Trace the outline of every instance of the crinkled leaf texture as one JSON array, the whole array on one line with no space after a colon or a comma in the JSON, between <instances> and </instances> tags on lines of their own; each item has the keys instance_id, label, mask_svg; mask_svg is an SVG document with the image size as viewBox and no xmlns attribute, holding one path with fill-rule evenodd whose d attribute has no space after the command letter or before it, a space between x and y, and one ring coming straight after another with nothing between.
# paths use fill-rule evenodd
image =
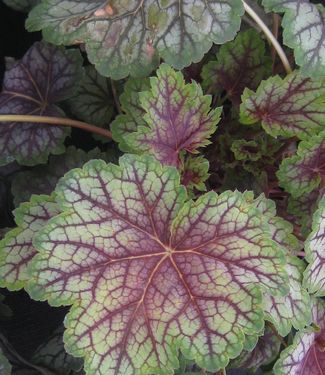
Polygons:
<instances>
[{"instance_id":1,"label":"crinkled leaf texture","mask_svg":"<svg viewBox=\"0 0 325 375\"><path fill-rule=\"evenodd\" d=\"M11 375L12 367L9 362L5 355L4 354L1 348L0 349L0 374L3 375Z\"/></svg>"},{"instance_id":2,"label":"crinkled leaf texture","mask_svg":"<svg viewBox=\"0 0 325 375\"><path fill-rule=\"evenodd\" d=\"M49 339L36 350L31 359L31 362L34 364L40 365L49 370L53 370L56 375L70 375L72 370L77 371L81 369L83 364L81 359L72 357L66 352L64 348L63 337L64 328L63 325L55 330Z\"/></svg>"},{"instance_id":3,"label":"crinkled leaf texture","mask_svg":"<svg viewBox=\"0 0 325 375\"><path fill-rule=\"evenodd\" d=\"M196 201L186 201L186 193L175 168L164 166L149 156L123 155L118 166L99 161L90 161L83 168L70 171L58 184L56 192L63 213L51 220L39 233L34 243L39 252L30 268L31 278L27 290L35 300L47 300L54 306L73 304L65 322L67 328L64 338L68 352L78 357L84 356L86 374L106 375L171 374L178 365L178 348L189 359L193 358L199 366L212 371L226 366L230 358L236 357L242 350L245 335L254 335L263 329L263 312L261 308L261 288L267 288L270 293L287 293L286 276L283 268L284 254L271 239L259 212L249 204L241 193L228 191L218 196L214 191L203 195Z\"/></svg>"},{"instance_id":4,"label":"crinkled leaf texture","mask_svg":"<svg viewBox=\"0 0 325 375\"><path fill-rule=\"evenodd\" d=\"M301 139L305 139L319 132L325 128L324 122L325 110L324 100L325 96L325 79L318 79L304 78L297 70L282 79L278 76L271 77L267 80L262 82L256 92L246 89L243 94L240 110L240 114L241 122L245 124L254 124L260 121L265 131L273 137L281 136L290 137L295 136Z\"/></svg>"},{"instance_id":5,"label":"crinkled leaf texture","mask_svg":"<svg viewBox=\"0 0 325 375\"><path fill-rule=\"evenodd\" d=\"M117 161L117 157L114 156L112 151L102 152L97 148L87 152L81 149L77 149L73 146L69 146L63 155L54 155L50 156L48 165L35 166L32 170L19 172L14 176L11 187L15 205L17 206L24 201L29 201L32 194L43 194L50 195L53 191L58 181L65 173L74 168L81 167L83 164L92 159L101 159L107 161Z\"/></svg>"},{"instance_id":6,"label":"crinkled leaf texture","mask_svg":"<svg viewBox=\"0 0 325 375\"><path fill-rule=\"evenodd\" d=\"M241 0L200 0L193 2L193 0L180 1L172 0L112 0L108 4L107 0L81 1L68 0L64 2L57 0L44 0L40 5L33 9L27 21L27 27L30 31L43 30L43 35L46 40L56 44L63 44L86 43L86 49L90 60L102 75L119 79L129 75L147 75L159 62L159 56L179 70L193 62L198 62L214 43L220 44L233 39L240 26L240 18L244 11Z\"/></svg>"},{"instance_id":7,"label":"crinkled leaf texture","mask_svg":"<svg viewBox=\"0 0 325 375\"><path fill-rule=\"evenodd\" d=\"M57 107L56 103L72 95L82 74L81 54L75 50L67 50L41 42L37 42L31 47L20 61L16 62L14 66L5 73L2 92L0 94L0 114L33 115L54 116L61 117L65 114ZM59 154L64 152L63 142L69 131L66 127L55 126L27 123L0 123L0 166L15 160L24 165L34 165L46 162L49 153Z\"/></svg>"},{"instance_id":8,"label":"crinkled leaf texture","mask_svg":"<svg viewBox=\"0 0 325 375\"><path fill-rule=\"evenodd\" d=\"M197 153L197 149L211 143L209 139L216 129L216 125L220 119L221 108L211 109L211 103L212 97L208 95L203 95L200 85L193 81L192 83L186 84L181 72L177 72L172 68L166 64L162 64L157 71L157 77L150 78L151 89L140 94L140 102L142 107L145 111L144 118L146 124L142 126L138 126L136 132L126 135L125 139L132 149L141 150L141 152L148 152L152 154L162 163L167 165L180 166L180 152L185 151L192 153Z\"/></svg>"},{"instance_id":9,"label":"crinkled leaf texture","mask_svg":"<svg viewBox=\"0 0 325 375\"><path fill-rule=\"evenodd\" d=\"M304 75L315 77L325 77L325 9L323 5L319 4L314 4L307 0L263 0L263 4L270 10L277 12L285 12L282 22L283 30L283 40L286 45L294 49L296 63L301 66L301 70Z\"/></svg>"},{"instance_id":10,"label":"crinkled leaf texture","mask_svg":"<svg viewBox=\"0 0 325 375\"><path fill-rule=\"evenodd\" d=\"M315 213L313 219L313 228L312 232L307 239L305 244L306 258L309 264L304 274L304 283L310 292L318 296L325 296L325 195L320 202L318 210Z\"/></svg>"},{"instance_id":11,"label":"crinkled leaf texture","mask_svg":"<svg viewBox=\"0 0 325 375\"><path fill-rule=\"evenodd\" d=\"M27 269L30 262L36 253L33 243L35 235L45 224L51 217L59 213L58 205L54 201L53 197L43 196L33 196L30 202L21 204L14 212L17 227L8 232L0 242L0 287L5 287L11 290L18 290L24 287L29 277Z\"/></svg>"},{"instance_id":12,"label":"crinkled leaf texture","mask_svg":"<svg viewBox=\"0 0 325 375\"><path fill-rule=\"evenodd\" d=\"M313 304L312 308L313 312L313 321L317 328L311 328L298 332L294 338L293 344L283 351L279 359L274 368L275 375L323 375L325 371L325 353L324 349L325 337L325 301L320 299L316 299Z\"/></svg>"},{"instance_id":13,"label":"crinkled leaf texture","mask_svg":"<svg viewBox=\"0 0 325 375\"><path fill-rule=\"evenodd\" d=\"M216 61L212 61L205 65L202 70L203 86L215 94L219 93L224 89L234 105L239 105L241 95L245 88L256 89L263 78L271 74L271 59L265 55L265 44L258 33L253 28L244 32L240 32L234 40L222 46L218 52Z\"/></svg>"},{"instance_id":14,"label":"crinkled leaf texture","mask_svg":"<svg viewBox=\"0 0 325 375\"><path fill-rule=\"evenodd\" d=\"M325 181L325 131L307 140L300 142L296 155L283 160L277 173L277 176L279 180L279 184L294 197L296 198L306 193L310 193L321 185L324 185Z\"/></svg>"}]
</instances>

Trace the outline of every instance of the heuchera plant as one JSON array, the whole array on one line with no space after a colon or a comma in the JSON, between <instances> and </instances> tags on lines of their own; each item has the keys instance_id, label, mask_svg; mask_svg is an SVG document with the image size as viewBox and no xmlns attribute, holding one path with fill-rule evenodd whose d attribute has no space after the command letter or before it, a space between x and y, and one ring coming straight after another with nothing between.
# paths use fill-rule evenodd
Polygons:
<instances>
[{"instance_id":1,"label":"heuchera plant","mask_svg":"<svg viewBox=\"0 0 325 375\"><path fill-rule=\"evenodd\" d=\"M15 227L0 229L0 286L6 296L23 289L36 301L47 301L54 312L58 306L68 306L65 318L50 337L46 337L29 358L23 358L0 331L0 374L20 374L104 375L241 374L246 373L284 375L325 375L325 7L309 0L205 0L126 0L112 1L4 0L6 6L29 13L26 23L27 31L42 31L43 40L35 42L19 60L8 59L0 96L0 181L10 187ZM5 304L7 299L0 295L0 319L10 319L13 313Z\"/></svg>"}]
</instances>

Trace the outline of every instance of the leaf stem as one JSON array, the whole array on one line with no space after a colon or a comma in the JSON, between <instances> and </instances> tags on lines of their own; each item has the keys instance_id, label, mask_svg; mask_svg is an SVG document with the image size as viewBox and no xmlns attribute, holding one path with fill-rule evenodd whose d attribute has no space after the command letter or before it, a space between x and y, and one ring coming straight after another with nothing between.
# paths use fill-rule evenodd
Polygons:
<instances>
[{"instance_id":1,"label":"leaf stem","mask_svg":"<svg viewBox=\"0 0 325 375\"><path fill-rule=\"evenodd\" d=\"M69 126L77 128L94 133L112 140L112 136L111 132L105 129L79 121L66 118L55 117L45 116L23 115L0 115L0 122L25 122L45 124L52 125Z\"/></svg>"},{"instance_id":2,"label":"leaf stem","mask_svg":"<svg viewBox=\"0 0 325 375\"><path fill-rule=\"evenodd\" d=\"M285 69L287 73L288 74L292 72L292 69L285 53L278 41L273 34L266 25L256 12L243 0L242 0L244 7L245 10L255 22L256 22L263 32L273 46L280 58Z\"/></svg>"}]
</instances>

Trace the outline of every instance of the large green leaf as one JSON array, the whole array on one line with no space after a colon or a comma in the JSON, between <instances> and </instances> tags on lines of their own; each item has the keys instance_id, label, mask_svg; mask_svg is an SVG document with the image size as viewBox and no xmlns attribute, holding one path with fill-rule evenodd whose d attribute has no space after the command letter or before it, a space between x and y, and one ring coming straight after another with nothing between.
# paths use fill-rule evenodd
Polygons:
<instances>
[{"instance_id":1,"label":"large green leaf","mask_svg":"<svg viewBox=\"0 0 325 375\"><path fill-rule=\"evenodd\" d=\"M314 4L308 0L263 0L263 4L270 10L277 12L286 12L281 23L284 29L283 36L284 43L288 46L294 49L296 62L301 66L301 70L303 74L314 77L325 77L325 9L323 5L319 4Z\"/></svg>"},{"instance_id":2,"label":"large green leaf","mask_svg":"<svg viewBox=\"0 0 325 375\"><path fill-rule=\"evenodd\" d=\"M325 79L317 79L304 78L297 70L283 79L278 76L271 77L267 80L262 82L256 92L247 89L243 92L240 117L243 124L254 124L261 121L262 125L266 132L274 137L281 136L289 137L296 136L302 139L307 138L325 129L324 119L325 113L324 97L325 99Z\"/></svg>"},{"instance_id":3,"label":"large green leaf","mask_svg":"<svg viewBox=\"0 0 325 375\"><path fill-rule=\"evenodd\" d=\"M261 287L270 293L287 293L283 253L272 239L261 213L250 204L241 193L228 191L218 196L214 191L203 195L196 201L186 201L185 189L180 184L180 177L175 168L163 166L154 159L147 156L123 155L118 166L99 161L90 161L83 168L70 171L58 184L56 192L63 213L50 221L39 233L34 243L39 252L33 262L28 290L32 297L38 300L48 300L53 306L74 304L66 319L67 330L64 337L67 349L72 355L85 357L85 369L88 375L172 374L178 366L178 348L188 359L194 359L199 366L213 371L226 366L230 358L236 357L242 349L245 335L257 335L263 327L263 313L261 303Z\"/></svg>"},{"instance_id":4,"label":"large green leaf","mask_svg":"<svg viewBox=\"0 0 325 375\"><path fill-rule=\"evenodd\" d=\"M199 0L195 1L159 0L113 0L109 2L105 0L86 1L66 0L44 0L40 5L33 9L27 21L27 27L30 31L43 30L43 35L46 40L56 44L65 44L86 43L86 49L90 60L101 74L117 79L125 77L130 73L134 75L146 75L157 65L160 57L179 70L193 62L198 62L214 43L221 44L234 38L240 26L240 18L244 11L241 0Z\"/></svg>"}]
</instances>

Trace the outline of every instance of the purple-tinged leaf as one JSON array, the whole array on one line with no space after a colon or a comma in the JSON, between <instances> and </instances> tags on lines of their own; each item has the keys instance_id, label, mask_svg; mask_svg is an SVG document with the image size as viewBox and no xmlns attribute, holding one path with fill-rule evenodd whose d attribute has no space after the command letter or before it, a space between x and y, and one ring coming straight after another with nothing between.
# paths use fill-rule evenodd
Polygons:
<instances>
[{"instance_id":1,"label":"purple-tinged leaf","mask_svg":"<svg viewBox=\"0 0 325 375\"><path fill-rule=\"evenodd\" d=\"M33 196L30 202L21 204L14 212L17 227L7 232L5 236L0 242L0 287L5 287L11 290L18 290L24 287L29 278L27 268L31 260L36 253L33 243L35 235L51 217L59 213L58 206L54 201L53 197L48 196Z\"/></svg>"},{"instance_id":2,"label":"purple-tinged leaf","mask_svg":"<svg viewBox=\"0 0 325 375\"><path fill-rule=\"evenodd\" d=\"M201 87L195 82L186 85L181 72L177 72L167 65L163 63L157 71L157 77L150 78L151 90L140 94L140 102L142 107L145 111L144 119L146 123L144 126L138 126L137 131L126 136L126 141L131 147L139 152L148 152L154 155L162 164L176 166L180 166L180 155L181 151L186 151L190 153L197 153L197 149L211 143L209 139L216 129L216 124L220 121L221 108L211 109L211 96L203 95Z\"/></svg>"},{"instance_id":3,"label":"purple-tinged leaf","mask_svg":"<svg viewBox=\"0 0 325 375\"><path fill-rule=\"evenodd\" d=\"M318 188L325 186L325 131L307 140L303 141L299 144L296 155L283 160L277 173L279 184L295 198L307 193L309 193Z\"/></svg>"},{"instance_id":4,"label":"purple-tinged leaf","mask_svg":"<svg viewBox=\"0 0 325 375\"><path fill-rule=\"evenodd\" d=\"M325 9L323 5L319 4L314 4L309 0L263 0L263 4L268 9L277 12L285 12L282 22L282 26L284 30L283 35L284 44L294 49L296 63L301 66L301 70L304 75L315 77L325 77Z\"/></svg>"},{"instance_id":5,"label":"purple-tinged leaf","mask_svg":"<svg viewBox=\"0 0 325 375\"><path fill-rule=\"evenodd\" d=\"M53 192L58 181L65 173L74 168L80 167L88 161L92 159L101 159L107 161L117 161L117 157L114 156L113 152L102 152L97 148L87 152L80 149L77 149L73 146L69 146L63 155L54 155L50 156L48 165L35 166L31 171L23 171L16 174L12 182L12 193L14 197L14 202L16 206L25 201L29 201L31 194L44 194L49 195Z\"/></svg>"},{"instance_id":6,"label":"purple-tinged leaf","mask_svg":"<svg viewBox=\"0 0 325 375\"><path fill-rule=\"evenodd\" d=\"M263 127L267 133L274 137L281 135L287 137L296 136L301 139L307 138L319 132L325 128L324 122L325 110L324 100L325 90L325 80L313 80L309 78L302 77L298 71L295 71L282 80L279 76L272 77L267 80L262 82L256 92L246 89L243 94L240 110L240 114L241 122L245 124L254 124L261 121Z\"/></svg>"},{"instance_id":7,"label":"purple-tinged leaf","mask_svg":"<svg viewBox=\"0 0 325 375\"><path fill-rule=\"evenodd\" d=\"M59 203L64 212L50 221L38 235L34 243L39 252L33 262L28 290L31 296L38 300L48 300L53 306L74 304L65 320L67 329L64 338L68 352L78 357L85 356L85 370L88 375L117 374L129 375L146 374L171 374L178 365L178 349L189 359L194 359L198 366L214 371L226 366L230 358L236 357L242 349L245 335L258 334L264 326L260 287L272 293L286 293L286 276L283 270L284 257L267 231L261 214L238 192L226 192L220 195L210 191L195 201L187 201L184 187L180 186L180 177L175 168L163 166L153 158L146 156L123 155L118 166L99 161L88 162L83 168L71 171L59 182L56 190Z\"/></svg>"},{"instance_id":8,"label":"purple-tinged leaf","mask_svg":"<svg viewBox=\"0 0 325 375\"><path fill-rule=\"evenodd\" d=\"M182 162L181 171L181 183L186 187L188 191L192 189L195 189L199 191L206 191L205 181L208 179L209 175L208 170L209 172L209 162L204 157L200 156L194 156L190 155Z\"/></svg>"},{"instance_id":9,"label":"purple-tinged leaf","mask_svg":"<svg viewBox=\"0 0 325 375\"><path fill-rule=\"evenodd\" d=\"M232 361L230 367L235 368L245 368L255 370L261 366L266 365L270 363L275 359L279 352L281 344L281 342L278 336L277 337L268 323L265 327L265 330L263 334L259 339L256 345L253 350L249 351L244 350L239 357Z\"/></svg>"},{"instance_id":10,"label":"purple-tinged leaf","mask_svg":"<svg viewBox=\"0 0 325 375\"><path fill-rule=\"evenodd\" d=\"M227 95L234 105L239 105L241 96L245 88L256 89L261 81L271 74L271 59L265 56L265 44L258 33L253 28L239 33L234 41L229 42L222 46L218 52L216 61L212 61L205 65L202 71L203 87L209 89L209 93L217 94L225 90Z\"/></svg>"},{"instance_id":11,"label":"purple-tinged leaf","mask_svg":"<svg viewBox=\"0 0 325 375\"><path fill-rule=\"evenodd\" d=\"M285 349L282 353L274 368L275 375L323 375L325 371L325 353L324 349L325 337L325 302L320 299L315 299L312 307L313 321L316 327L311 327L297 333L295 337L292 345Z\"/></svg>"},{"instance_id":12,"label":"purple-tinged leaf","mask_svg":"<svg viewBox=\"0 0 325 375\"><path fill-rule=\"evenodd\" d=\"M309 265L304 274L304 284L308 289L309 292L318 296L325 296L325 195L320 201L318 210L315 213L313 219L312 231L305 243L306 259L309 263Z\"/></svg>"},{"instance_id":13,"label":"purple-tinged leaf","mask_svg":"<svg viewBox=\"0 0 325 375\"><path fill-rule=\"evenodd\" d=\"M164 0L113 0L109 2L105 0L65 0L49 0L43 2L32 10L26 24L29 31L43 30L43 35L46 40L55 44L68 44L85 43L89 59L99 72L103 75L118 79L131 75L146 76L159 64L159 57L169 64L179 69L201 60L203 56L211 47L213 43L221 44L234 38L239 28L244 9L241 0L176 1Z\"/></svg>"},{"instance_id":14,"label":"purple-tinged leaf","mask_svg":"<svg viewBox=\"0 0 325 375\"><path fill-rule=\"evenodd\" d=\"M36 42L27 52L21 60L17 61L15 65L5 73L2 92L0 94L0 114L33 115L52 116L61 117L65 115L56 103L65 99L74 93L82 72L81 57L78 51L67 50L44 43ZM49 154L59 154L64 152L63 141L69 132L68 128L60 126L40 125L41 124L6 122L8 123L0 123L0 166L16 159L20 164L29 165L45 163Z\"/></svg>"}]
</instances>

